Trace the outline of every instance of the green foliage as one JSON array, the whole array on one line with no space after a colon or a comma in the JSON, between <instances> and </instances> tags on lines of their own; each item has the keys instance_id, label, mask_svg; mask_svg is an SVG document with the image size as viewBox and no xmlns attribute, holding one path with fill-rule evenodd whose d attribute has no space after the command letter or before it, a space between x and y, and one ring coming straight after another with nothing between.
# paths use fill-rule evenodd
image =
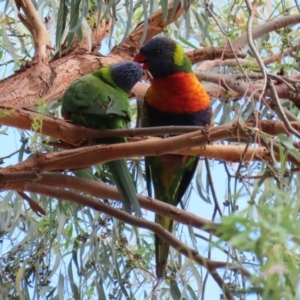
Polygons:
<instances>
[{"instance_id":1,"label":"green foliage","mask_svg":"<svg viewBox=\"0 0 300 300\"><path fill-rule=\"evenodd\" d=\"M41 135L40 134L43 124L43 115L46 111L47 110L47 106L45 100L46 99L38 99L37 101L37 105L36 110L41 114L37 114L33 119L31 125L32 131L34 132L32 136L31 137L31 143L30 148L33 149L37 150L38 149L38 145L40 142Z\"/></svg>"},{"instance_id":2,"label":"green foliage","mask_svg":"<svg viewBox=\"0 0 300 300\"><path fill-rule=\"evenodd\" d=\"M248 258L250 253L254 254L252 266L253 265L251 282L254 286L249 288L248 292L255 290L264 299L281 299L281 297L292 299L296 299L300 296L297 291L299 268L299 255L297 254L299 250L299 230L300 222L299 218L300 198L298 195L292 193L287 189L283 191L274 185L273 179L270 179L265 181L260 193L256 194L255 198L247 208L229 217L223 217L221 224L217 226L217 231L221 239L220 244L224 241L233 248L237 249Z\"/></svg>"}]
</instances>

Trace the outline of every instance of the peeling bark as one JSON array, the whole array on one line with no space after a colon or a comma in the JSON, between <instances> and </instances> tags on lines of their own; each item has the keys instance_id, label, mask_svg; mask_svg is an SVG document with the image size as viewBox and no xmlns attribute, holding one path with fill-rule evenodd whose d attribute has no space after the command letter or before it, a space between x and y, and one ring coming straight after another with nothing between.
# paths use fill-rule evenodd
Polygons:
<instances>
[{"instance_id":1,"label":"peeling bark","mask_svg":"<svg viewBox=\"0 0 300 300\"><path fill-rule=\"evenodd\" d=\"M35 64L23 71L20 71L13 75L0 82L0 91L1 89L0 103L4 105L20 107L32 106L36 106L38 100L42 98L46 94L53 82L55 77L55 73L51 67L43 63L38 63L40 64Z\"/></svg>"}]
</instances>

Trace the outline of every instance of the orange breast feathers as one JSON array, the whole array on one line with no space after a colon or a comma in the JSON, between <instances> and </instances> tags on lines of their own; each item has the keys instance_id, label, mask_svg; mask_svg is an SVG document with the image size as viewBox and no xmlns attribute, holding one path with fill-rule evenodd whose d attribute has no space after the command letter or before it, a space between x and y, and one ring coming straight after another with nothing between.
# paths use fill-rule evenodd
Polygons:
<instances>
[{"instance_id":1,"label":"orange breast feathers","mask_svg":"<svg viewBox=\"0 0 300 300\"><path fill-rule=\"evenodd\" d=\"M210 104L210 99L203 87L194 74L181 72L162 78L152 79L151 85L146 94L145 101L154 108L164 112L175 113L192 113L206 109Z\"/></svg>"}]
</instances>

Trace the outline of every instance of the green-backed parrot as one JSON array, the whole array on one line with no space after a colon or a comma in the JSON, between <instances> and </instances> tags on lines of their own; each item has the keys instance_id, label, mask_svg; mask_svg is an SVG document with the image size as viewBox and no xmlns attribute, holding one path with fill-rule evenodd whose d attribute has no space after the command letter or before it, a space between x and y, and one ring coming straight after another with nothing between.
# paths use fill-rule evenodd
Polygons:
<instances>
[{"instance_id":1,"label":"green-backed parrot","mask_svg":"<svg viewBox=\"0 0 300 300\"><path fill-rule=\"evenodd\" d=\"M103 67L95 72L84 76L74 81L68 88L64 94L62 100L62 114L65 119L73 121L76 124L95 129L122 129L127 128L131 118L131 108L128 100L128 96L132 88L140 79L143 73L142 67L137 62L122 62L107 67ZM113 177L123 203L124 210L131 213L133 206L138 217L142 215L132 178L127 166L125 160L117 160L106 163ZM99 144L105 143L109 144L126 142L126 138L115 138L111 139L98 139L95 141Z\"/></svg>"},{"instance_id":2,"label":"green-backed parrot","mask_svg":"<svg viewBox=\"0 0 300 300\"><path fill-rule=\"evenodd\" d=\"M211 116L211 111L210 98L199 81L193 73L192 66L182 47L170 39L162 37L158 37L152 39L142 46L138 54L135 56L134 61L141 63L144 69L149 70L153 78L144 100L142 121L143 127L166 126L204 126L210 124ZM183 155L162 155L162 156L145 157L146 176L148 193L151 197L151 188L153 187L156 198L164 202L177 206L190 184L195 172L198 162L198 157ZM156 275L158 279L163 279L165 275L165 271L169 252L169 245L157 236L155 238L156 264ZM172 233L173 220L156 214L155 221Z\"/></svg>"}]
</instances>

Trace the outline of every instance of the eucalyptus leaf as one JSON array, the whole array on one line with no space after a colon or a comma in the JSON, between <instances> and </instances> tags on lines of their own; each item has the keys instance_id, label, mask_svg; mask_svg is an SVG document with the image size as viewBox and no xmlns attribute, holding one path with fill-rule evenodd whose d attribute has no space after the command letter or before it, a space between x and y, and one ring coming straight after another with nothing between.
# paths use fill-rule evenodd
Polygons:
<instances>
[{"instance_id":1,"label":"eucalyptus leaf","mask_svg":"<svg viewBox=\"0 0 300 300\"><path fill-rule=\"evenodd\" d=\"M59 5L59 7L57 19L56 38L56 47L59 51L59 54L61 54L61 44L64 40L63 39L63 35L65 31L66 27L67 19L68 12L69 12L66 0L60 0Z\"/></svg>"},{"instance_id":2,"label":"eucalyptus leaf","mask_svg":"<svg viewBox=\"0 0 300 300\"><path fill-rule=\"evenodd\" d=\"M14 47L7 34L6 29L2 24L2 35L3 45L11 56L16 63L20 60L19 59Z\"/></svg>"},{"instance_id":3,"label":"eucalyptus leaf","mask_svg":"<svg viewBox=\"0 0 300 300\"><path fill-rule=\"evenodd\" d=\"M72 292L72 294L75 300L80 300L80 295L78 287L75 283L73 275L72 265L72 261L70 261L68 268L68 275L70 280L70 284Z\"/></svg>"},{"instance_id":4,"label":"eucalyptus leaf","mask_svg":"<svg viewBox=\"0 0 300 300\"><path fill-rule=\"evenodd\" d=\"M172 299L177 300L184 300L185 298L181 296L181 293L178 286L176 282L175 282L170 285L170 294L171 292Z\"/></svg>"},{"instance_id":5,"label":"eucalyptus leaf","mask_svg":"<svg viewBox=\"0 0 300 300\"><path fill-rule=\"evenodd\" d=\"M196 170L196 187L199 195L202 200L210 204L212 204L211 200L210 199L209 195L206 191L202 182L202 162L199 162L199 163Z\"/></svg>"}]
</instances>

